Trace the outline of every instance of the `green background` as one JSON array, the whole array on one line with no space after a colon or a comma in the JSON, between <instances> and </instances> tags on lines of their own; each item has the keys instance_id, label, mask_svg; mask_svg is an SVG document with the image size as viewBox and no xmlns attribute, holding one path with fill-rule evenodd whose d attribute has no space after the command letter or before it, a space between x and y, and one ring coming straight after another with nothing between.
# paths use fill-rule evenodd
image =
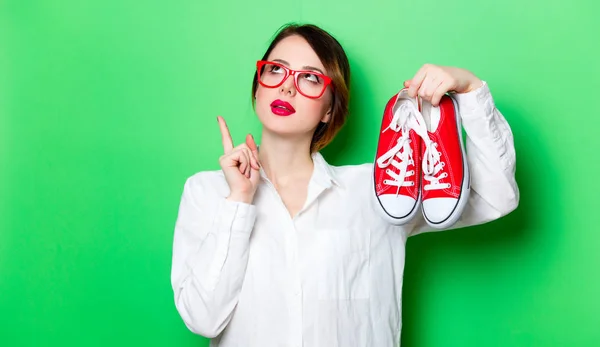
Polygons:
<instances>
[{"instance_id":1,"label":"green background","mask_svg":"<svg viewBox=\"0 0 600 347\"><path fill-rule=\"evenodd\" d=\"M110 0L0 1L0 346L206 346L208 341L187 331L175 309L169 280L173 228L185 178L200 170L217 169L221 146L216 114L227 118L235 142L242 141L247 132L261 133L249 99L255 60L261 57L273 33L288 21L313 22L339 38L350 58L353 76L350 122L324 154L332 164L352 164L372 161L383 104L425 63L466 67L489 83L497 105L513 127L518 158L517 178L521 191L521 204L513 214L487 225L442 233L426 234L409 239L404 294L403 347L472 346L600 346L600 290L597 213L598 102L600 89L598 2L593 0L415 1L316 0L248 2L184 0L156 1Z\"/></svg>"}]
</instances>

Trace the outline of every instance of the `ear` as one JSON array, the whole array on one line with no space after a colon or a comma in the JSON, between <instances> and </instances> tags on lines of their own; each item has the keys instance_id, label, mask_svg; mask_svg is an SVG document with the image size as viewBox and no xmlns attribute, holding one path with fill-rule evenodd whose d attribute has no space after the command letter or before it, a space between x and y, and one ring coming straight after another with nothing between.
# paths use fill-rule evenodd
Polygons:
<instances>
[{"instance_id":1,"label":"ear","mask_svg":"<svg viewBox=\"0 0 600 347\"><path fill-rule=\"evenodd\" d=\"M329 109L325 115L321 118L321 122L326 123L328 123L330 121L332 113L332 108L329 108Z\"/></svg>"}]
</instances>

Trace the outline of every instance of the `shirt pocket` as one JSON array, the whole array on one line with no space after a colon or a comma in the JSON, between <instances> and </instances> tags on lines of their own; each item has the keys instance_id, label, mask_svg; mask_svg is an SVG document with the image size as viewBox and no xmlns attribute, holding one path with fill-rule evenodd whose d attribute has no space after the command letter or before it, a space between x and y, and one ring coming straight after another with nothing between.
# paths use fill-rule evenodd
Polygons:
<instances>
[{"instance_id":1,"label":"shirt pocket","mask_svg":"<svg viewBox=\"0 0 600 347\"><path fill-rule=\"evenodd\" d=\"M324 229L320 231L323 238L319 251L318 274L317 279L318 299L325 300L341 300L368 299L370 295L370 230L351 227L345 227L337 229Z\"/></svg>"}]
</instances>

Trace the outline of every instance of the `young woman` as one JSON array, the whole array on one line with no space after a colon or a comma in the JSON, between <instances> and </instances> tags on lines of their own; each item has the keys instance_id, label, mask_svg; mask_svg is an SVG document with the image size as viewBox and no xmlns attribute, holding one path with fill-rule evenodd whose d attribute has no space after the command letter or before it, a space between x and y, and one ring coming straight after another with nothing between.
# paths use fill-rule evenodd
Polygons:
<instances>
[{"instance_id":1,"label":"young woman","mask_svg":"<svg viewBox=\"0 0 600 347\"><path fill-rule=\"evenodd\" d=\"M280 30L257 67L252 87L255 110L263 126L259 150L251 134L243 144L234 146L224 119L218 116L224 151L220 159L221 170L194 174L185 184L174 236L172 283L177 309L190 331L212 339L211 346L267 346L306 347L399 346L401 326L401 298L406 241L409 236L432 230L420 216L401 226L391 224L382 217L373 201L373 163L337 167L329 165L319 153L334 137L345 121L348 107L349 65L343 49L330 34L313 25L289 25ZM518 203L518 189L514 178L515 156L511 129L495 106L487 85L467 70L425 64L404 86L412 97L418 96L436 106L445 93L452 93L458 103L467 137L468 158L471 174L471 191L465 210L454 228L484 223L502 217L515 209Z\"/></svg>"}]
</instances>

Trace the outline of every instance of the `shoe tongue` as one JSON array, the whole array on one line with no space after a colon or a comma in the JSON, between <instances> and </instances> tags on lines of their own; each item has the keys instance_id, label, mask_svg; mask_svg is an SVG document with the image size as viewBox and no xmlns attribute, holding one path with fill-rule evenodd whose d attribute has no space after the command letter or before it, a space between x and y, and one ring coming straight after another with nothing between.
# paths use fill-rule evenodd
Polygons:
<instances>
[{"instance_id":1,"label":"shoe tongue","mask_svg":"<svg viewBox=\"0 0 600 347\"><path fill-rule=\"evenodd\" d=\"M427 126L427 130L430 132L435 132L438 128L441 116L440 109L439 107L434 107L431 103L427 102L422 102L422 114Z\"/></svg>"},{"instance_id":2,"label":"shoe tongue","mask_svg":"<svg viewBox=\"0 0 600 347\"><path fill-rule=\"evenodd\" d=\"M393 119L397 119L396 120L398 124L403 124L406 120L409 114L408 115L407 108L408 104L412 102L410 99L405 99L401 98L403 99L398 99L392 109Z\"/></svg>"}]
</instances>

